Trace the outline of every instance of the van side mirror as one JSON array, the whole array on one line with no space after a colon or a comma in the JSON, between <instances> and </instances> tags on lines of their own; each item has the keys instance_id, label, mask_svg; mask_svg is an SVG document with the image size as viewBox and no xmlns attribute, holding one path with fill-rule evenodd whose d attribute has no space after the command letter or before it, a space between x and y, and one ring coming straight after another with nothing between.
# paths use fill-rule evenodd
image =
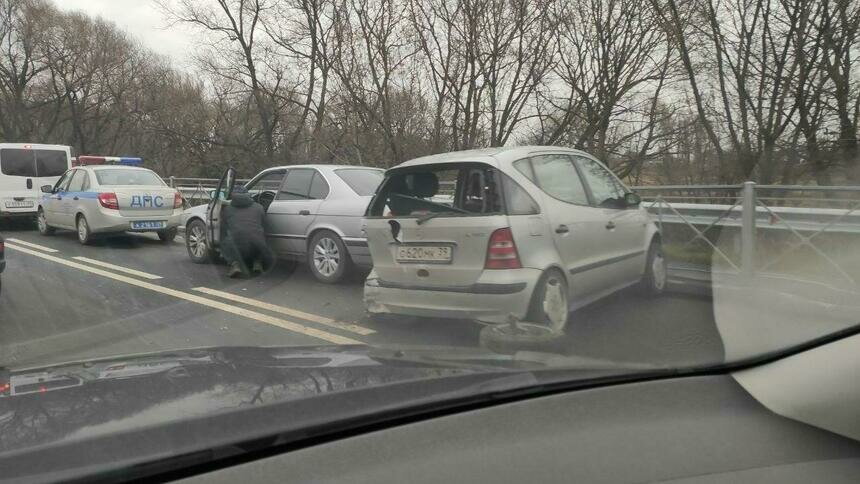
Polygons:
<instances>
[{"instance_id":1,"label":"van side mirror","mask_svg":"<svg viewBox=\"0 0 860 484\"><path fill-rule=\"evenodd\" d=\"M49 193L47 194L53 193L53 187L50 185L44 185L40 187L41 192L44 193Z\"/></svg>"},{"instance_id":2,"label":"van side mirror","mask_svg":"<svg viewBox=\"0 0 860 484\"><path fill-rule=\"evenodd\" d=\"M624 202L627 207L635 207L640 205L642 201L640 196L638 194L631 192L627 192L624 196Z\"/></svg>"}]
</instances>

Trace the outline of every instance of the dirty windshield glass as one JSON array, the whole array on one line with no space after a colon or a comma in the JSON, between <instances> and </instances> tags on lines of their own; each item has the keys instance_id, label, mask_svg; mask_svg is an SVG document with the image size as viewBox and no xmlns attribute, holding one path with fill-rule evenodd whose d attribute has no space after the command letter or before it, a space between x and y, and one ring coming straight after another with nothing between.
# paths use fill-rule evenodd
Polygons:
<instances>
[{"instance_id":1,"label":"dirty windshield glass","mask_svg":"<svg viewBox=\"0 0 860 484\"><path fill-rule=\"evenodd\" d=\"M0 0L0 480L4 454L149 430L183 438L179 424L211 418L212 441L237 453L282 441L253 435L239 446L224 419L289 402L312 402L300 412L266 415L267 430L295 424L296 436L363 420L371 411L404 412L403 406L503 392L483 379L505 375L509 387L650 377L743 369L860 329L860 2L744 0L206 0ZM329 399L361 394L335 423ZM83 459L52 464L86 467L104 451ZM181 455L193 461L201 449L188 447ZM403 387L420 381L421 394Z\"/></svg>"}]
</instances>

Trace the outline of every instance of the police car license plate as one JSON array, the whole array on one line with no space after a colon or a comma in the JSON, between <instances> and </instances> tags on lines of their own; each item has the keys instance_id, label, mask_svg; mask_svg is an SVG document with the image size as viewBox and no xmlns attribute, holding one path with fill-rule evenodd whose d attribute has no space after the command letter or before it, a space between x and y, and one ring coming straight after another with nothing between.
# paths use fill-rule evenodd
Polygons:
<instances>
[{"instance_id":1,"label":"police car license plate","mask_svg":"<svg viewBox=\"0 0 860 484\"><path fill-rule=\"evenodd\" d=\"M400 262L425 262L446 263L451 261L452 257L452 250L450 246L401 246L397 248L397 260Z\"/></svg>"},{"instance_id":2,"label":"police car license plate","mask_svg":"<svg viewBox=\"0 0 860 484\"><path fill-rule=\"evenodd\" d=\"M131 223L132 229L162 229L166 227L166 222L162 221L136 221Z\"/></svg>"},{"instance_id":3,"label":"police car license plate","mask_svg":"<svg viewBox=\"0 0 860 484\"><path fill-rule=\"evenodd\" d=\"M32 208L35 204L31 201L8 201L4 203L6 208Z\"/></svg>"}]
</instances>

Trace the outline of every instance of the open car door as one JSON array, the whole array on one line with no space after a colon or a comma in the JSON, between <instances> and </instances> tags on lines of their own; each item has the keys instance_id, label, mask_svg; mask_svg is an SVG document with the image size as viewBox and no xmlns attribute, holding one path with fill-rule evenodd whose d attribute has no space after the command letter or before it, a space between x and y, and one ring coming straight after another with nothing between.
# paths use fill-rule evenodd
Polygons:
<instances>
[{"instance_id":1,"label":"open car door","mask_svg":"<svg viewBox=\"0 0 860 484\"><path fill-rule=\"evenodd\" d=\"M223 173L207 207L207 212L206 212L208 223L207 239L209 246L214 248L219 246L222 234L221 230L222 224L221 225L223 207L229 204L236 178L236 169L230 165Z\"/></svg>"}]
</instances>

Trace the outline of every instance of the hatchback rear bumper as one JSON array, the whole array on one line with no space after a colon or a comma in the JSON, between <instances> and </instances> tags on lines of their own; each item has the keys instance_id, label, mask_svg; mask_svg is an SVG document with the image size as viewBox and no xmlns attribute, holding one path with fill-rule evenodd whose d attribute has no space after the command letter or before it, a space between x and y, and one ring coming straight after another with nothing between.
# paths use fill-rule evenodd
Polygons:
<instances>
[{"instance_id":1,"label":"hatchback rear bumper","mask_svg":"<svg viewBox=\"0 0 860 484\"><path fill-rule=\"evenodd\" d=\"M461 319L475 319L483 322L498 323L504 322L510 314L522 319L526 316L532 293L541 275L541 271L534 268L502 271L487 271L476 283L466 286L429 286L402 284L381 280L372 272L365 283L364 294L365 306L370 313L383 314L399 314L409 316Z\"/></svg>"}]
</instances>

